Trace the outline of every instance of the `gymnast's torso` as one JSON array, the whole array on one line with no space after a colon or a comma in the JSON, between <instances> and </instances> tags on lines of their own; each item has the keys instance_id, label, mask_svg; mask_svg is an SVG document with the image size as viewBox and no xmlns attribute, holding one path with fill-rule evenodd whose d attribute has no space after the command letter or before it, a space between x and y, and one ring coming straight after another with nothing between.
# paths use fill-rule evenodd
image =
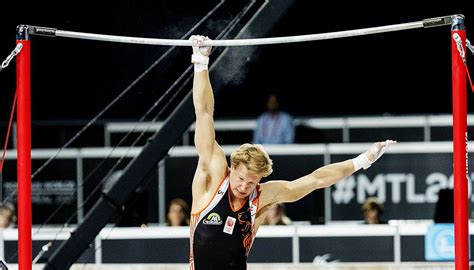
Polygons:
<instances>
[{"instance_id":1,"label":"gymnast's torso","mask_svg":"<svg viewBox=\"0 0 474 270\"><path fill-rule=\"evenodd\" d=\"M190 258L190 268L199 270L202 269L246 269L246 260L256 234L255 218L258 208L259 192L255 189L238 210L234 209L231 203L229 191L229 174L227 177L222 181L208 205L198 213L193 213L191 217Z\"/></svg>"}]
</instances>

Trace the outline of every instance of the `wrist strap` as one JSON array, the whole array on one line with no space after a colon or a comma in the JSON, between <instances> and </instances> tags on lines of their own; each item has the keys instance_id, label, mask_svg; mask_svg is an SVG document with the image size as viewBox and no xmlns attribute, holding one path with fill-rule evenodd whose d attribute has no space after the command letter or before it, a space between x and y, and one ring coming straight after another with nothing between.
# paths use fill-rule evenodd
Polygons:
<instances>
[{"instance_id":1,"label":"wrist strap","mask_svg":"<svg viewBox=\"0 0 474 270\"><path fill-rule=\"evenodd\" d=\"M352 159L352 161L356 172L357 171L361 169L361 168L366 169L370 167L372 163L367 157L368 156L364 153L361 154L355 158Z\"/></svg>"},{"instance_id":2,"label":"wrist strap","mask_svg":"<svg viewBox=\"0 0 474 270\"><path fill-rule=\"evenodd\" d=\"M191 62L194 63L194 72L201 72L207 70L208 70L209 57L201 55L202 54L192 54Z\"/></svg>"},{"instance_id":3,"label":"wrist strap","mask_svg":"<svg viewBox=\"0 0 474 270\"><path fill-rule=\"evenodd\" d=\"M191 62L195 64L203 64L208 65L209 63L209 57L201 55L202 54L198 54L194 53L196 54L192 54Z\"/></svg>"}]
</instances>

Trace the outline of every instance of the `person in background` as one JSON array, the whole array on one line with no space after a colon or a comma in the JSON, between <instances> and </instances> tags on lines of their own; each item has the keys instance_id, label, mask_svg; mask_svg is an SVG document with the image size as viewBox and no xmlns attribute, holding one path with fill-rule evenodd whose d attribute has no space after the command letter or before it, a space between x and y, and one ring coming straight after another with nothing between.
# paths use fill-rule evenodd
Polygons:
<instances>
[{"instance_id":1,"label":"person in background","mask_svg":"<svg viewBox=\"0 0 474 270\"><path fill-rule=\"evenodd\" d=\"M381 216L383 213L384 207L382 203L380 202L378 198L374 197L370 197L365 200L365 201L362 206L362 210L364 217L364 223L367 224L386 224L387 222L383 220L382 220Z\"/></svg>"},{"instance_id":2,"label":"person in background","mask_svg":"<svg viewBox=\"0 0 474 270\"><path fill-rule=\"evenodd\" d=\"M269 205L267 212L268 210L268 212L264 222L263 221L262 225L288 225L292 224L292 223L291 219L287 216L286 215L286 208L284 203L274 203L276 204Z\"/></svg>"},{"instance_id":3,"label":"person in background","mask_svg":"<svg viewBox=\"0 0 474 270\"><path fill-rule=\"evenodd\" d=\"M171 200L169 204L167 216L167 222L168 226L189 226L189 215L190 211L188 203L182 199L180 198L176 198L172 200Z\"/></svg>"},{"instance_id":4,"label":"person in background","mask_svg":"<svg viewBox=\"0 0 474 270\"><path fill-rule=\"evenodd\" d=\"M8 202L5 202L0 205L0 229L11 228L15 227L16 219L16 212L15 207L12 203Z\"/></svg>"},{"instance_id":5,"label":"person in background","mask_svg":"<svg viewBox=\"0 0 474 270\"><path fill-rule=\"evenodd\" d=\"M253 143L260 144L290 144L294 143L295 129L292 116L288 113L280 110L280 105L278 97L276 94L271 94L268 98L266 105L267 111L261 114L257 119L256 127L253 133Z\"/></svg>"}]
</instances>

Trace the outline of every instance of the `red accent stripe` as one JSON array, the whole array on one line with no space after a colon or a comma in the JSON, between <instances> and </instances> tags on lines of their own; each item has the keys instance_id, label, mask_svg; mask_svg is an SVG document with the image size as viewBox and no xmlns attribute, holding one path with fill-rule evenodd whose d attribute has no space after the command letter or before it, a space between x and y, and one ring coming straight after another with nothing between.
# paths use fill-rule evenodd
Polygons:
<instances>
[{"instance_id":1,"label":"red accent stripe","mask_svg":"<svg viewBox=\"0 0 474 270\"><path fill-rule=\"evenodd\" d=\"M3 171L4 158L5 156L8 145L9 138L12 124L13 119L16 105L17 97L17 91L15 91L15 94L11 112L10 117L9 123L6 136L5 141L4 147L2 155L0 162L0 173L4 172Z\"/></svg>"},{"instance_id":2,"label":"red accent stripe","mask_svg":"<svg viewBox=\"0 0 474 270\"><path fill-rule=\"evenodd\" d=\"M468 76L469 81L470 83L471 91L474 92L474 85L471 78L470 73L468 69L466 62L465 65L466 72Z\"/></svg>"}]
</instances>

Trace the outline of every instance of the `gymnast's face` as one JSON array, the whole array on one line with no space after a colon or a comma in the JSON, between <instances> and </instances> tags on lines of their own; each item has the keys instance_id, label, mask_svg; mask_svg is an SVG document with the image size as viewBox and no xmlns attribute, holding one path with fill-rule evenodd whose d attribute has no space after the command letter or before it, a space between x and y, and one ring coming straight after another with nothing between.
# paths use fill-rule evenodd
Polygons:
<instances>
[{"instance_id":1,"label":"gymnast's face","mask_svg":"<svg viewBox=\"0 0 474 270\"><path fill-rule=\"evenodd\" d=\"M235 198L243 199L250 195L257 186L261 178L261 177L249 171L247 167L243 164L240 164L236 167L232 167L230 174L230 185L231 193Z\"/></svg>"}]
</instances>

